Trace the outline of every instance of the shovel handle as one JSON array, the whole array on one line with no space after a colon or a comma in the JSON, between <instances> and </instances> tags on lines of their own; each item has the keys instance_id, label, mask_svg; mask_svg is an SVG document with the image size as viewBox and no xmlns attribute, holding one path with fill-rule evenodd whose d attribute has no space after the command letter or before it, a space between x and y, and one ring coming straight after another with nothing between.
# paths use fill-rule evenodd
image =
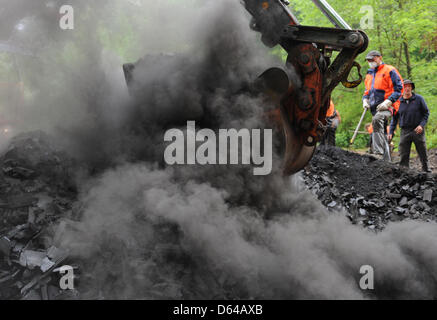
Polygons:
<instances>
[{"instance_id":1,"label":"shovel handle","mask_svg":"<svg viewBox=\"0 0 437 320\"><path fill-rule=\"evenodd\" d=\"M350 141L350 145L352 145L353 144L356 137L359 129L361 126L363 120L368 109L366 107L363 112L359 122L354 132L353 136Z\"/></svg>"}]
</instances>

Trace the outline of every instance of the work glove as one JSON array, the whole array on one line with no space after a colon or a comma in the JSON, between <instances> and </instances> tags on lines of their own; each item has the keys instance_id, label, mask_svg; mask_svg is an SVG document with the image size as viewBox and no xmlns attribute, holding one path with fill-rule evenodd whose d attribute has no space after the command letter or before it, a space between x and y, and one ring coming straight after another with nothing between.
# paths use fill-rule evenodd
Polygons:
<instances>
[{"instance_id":1,"label":"work glove","mask_svg":"<svg viewBox=\"0 0 437 320\"><path fill-rule=\"evenodd\" d=\"M385 101L378 105L376 109L377 111L378 112L383 111L387 111L391 110L389 109L392 105L392 101L388 99L385 100Z\"/></svg>"},{"instance_id":2,"label":"work glove","mask_svg":"<svg viewBox=\"0 0 437 320\"><path fill-rule=\"evenodd\" d=\"M370 104L369 99L363 99L363 108L366 109L370 109Z\"/></svg>"}]
</instances>

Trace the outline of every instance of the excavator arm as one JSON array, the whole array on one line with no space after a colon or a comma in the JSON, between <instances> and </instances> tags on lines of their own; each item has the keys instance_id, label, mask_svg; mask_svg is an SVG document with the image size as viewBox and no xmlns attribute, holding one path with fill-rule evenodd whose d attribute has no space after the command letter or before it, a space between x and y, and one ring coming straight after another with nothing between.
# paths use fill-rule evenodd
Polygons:
<instances>
[{"instance_id":1,"label":"excavator arm","mask_svg":"<svg viewBox=\"0 0 437 320\"><path fill-rule=\"evenodd\" d=\"M351 88L358 86L362 80L361 76L355 81L348 81L348 76L354 65L360 73L360 65L354 60L358 55L366 50L368 43L368 36L362 30L352 30L346 23L325 0L312 0L337 28L326 28L300 25L296 18L288 8L288 2L284 0L242 0L243 4L252 17L250 24L251 28L261 33L261 41L270 48L279 45L288 53L285 69L293 69L298 79L288 79L289 72L276 68L269 69L260 76L260 80L269 88L276 87L281 96L279 109L282 126L285 137L284 175L294 174L303 168L311 158L318 142L324 134L326 122L326 113L329 106L331 93L340 82L346 87ZM331 64L332 51L340 51L334 60Z\"/></svg>"}]
</instances>

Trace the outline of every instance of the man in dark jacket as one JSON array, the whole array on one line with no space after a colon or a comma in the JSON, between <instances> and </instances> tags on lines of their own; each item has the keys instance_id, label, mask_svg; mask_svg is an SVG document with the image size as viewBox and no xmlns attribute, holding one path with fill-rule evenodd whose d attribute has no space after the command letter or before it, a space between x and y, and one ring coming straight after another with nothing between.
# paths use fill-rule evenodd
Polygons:
<instances>
[{"instance_id":1,"label":"man in dark jacket","mask_svg":"<svg viewBox=\"0 0 437 320\"><path fill-rule=\"evenodd\" d=\"M417 151L422 164L422 170L426 172L431 172L429 166L427 154L425 132L424 128L427 123L429 115L429 110L423 97L413 92L415 85L411 80L404 80L404 90L403 95L400 100L399 110L392 119L390 127L389 140L393 139L392 138L398 122L401 129L400 144L399 143L400 157L400 165L402 166L409 167L409 163L411 144L414 142Z\"/></svg>"}]
</instances>

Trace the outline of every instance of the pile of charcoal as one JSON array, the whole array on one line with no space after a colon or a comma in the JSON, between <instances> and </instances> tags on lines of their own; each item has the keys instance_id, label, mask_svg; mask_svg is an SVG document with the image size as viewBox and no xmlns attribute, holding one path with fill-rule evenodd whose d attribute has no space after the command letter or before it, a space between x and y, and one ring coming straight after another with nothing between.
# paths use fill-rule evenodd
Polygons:
<instances>
[{"instance_id":1,"label":"pile of charcoal","mask_svg":"<svg viewBox=\"0 0 437 320\"><path fill-rule=\"evenodd\" d=\"M75 290L60 290L59 283L61 278L60 267L68 263L68 253L57 247L54 235L54 228L61 217L74 217L75 211L73 204L76 198L76 191L71 181L69 169L72 168L72 163L65 154L58 151L51 145L49 137L41 132L32 132L19 135L12 139L8 150L3 153L0 159L1 170L0 175L0 299L61 299L65 296L75 295Z\"/></svg>"},{"instance_id":2,"label":"pile of charcoal","mask_svg":"<svg viewBox=\"0 0 437 320\"><path fill-rule=\"evenodd\" d=\"M391 221L398 221L408 219L416 219L430 222L437 220L437 188L435 175L400 168L396 165L379 160L370 155L360 155L337 148L323 147L318 149L310 163L304 172L304 179L308 187L329 210L338 210L345 209L351 222L376 231L382 230Z\"/></svg>"},{"instance_id":3,"label":"pile of charcoal","mask_svg":"<svg viewBox=\"0 0 437 320\"><path fill-rule=\"evenodd\" d=\"M63 290L61 285L65 265L74 269L75 286L80 275L85 280L86 274L80 274L81 270L93 269L98 261L78 261L59 245L62 235L62 223L69 220L80 221L81 210L73 177L79 167L73 160L54 146L49 137L41 132L32 132L19 135L12 139L9 148L0 154L0 299L76 299L85 297L76 290ZM351 222L375 231L380 231L391 221L414 219L432 222L437 220L437 195L436 176L415 171L401 169L396 165L378 160L369 155L361 155L336 148L320 147L302 175L307 186L329 210L345 210ZM181 275L188 265L188 270L199 268L195 274L208 274L189 257L180 253L177 231L164 222L161 229L157 227L155 235L157 243L166 242L166 247L156 247L151 258L160 267L157 274L164 274L163 279L168 279L179 267ZM151 297L185 296L183 289L160 280L150 293ZM246 296L244 292L238 294L234 289L234 279L223 277L216 291L222 293L224 297ZM199 297L205 297L211 292L213 275L205 277L197 287L202 288L202 283L209 283L202 289L198 289ZM112 239L108 242L117 251L117 242ZM111 248L107 248L109 258L114 263ZM99 292L90 291L92 296L100 296Z\"/></svg>"}]
</instances>

